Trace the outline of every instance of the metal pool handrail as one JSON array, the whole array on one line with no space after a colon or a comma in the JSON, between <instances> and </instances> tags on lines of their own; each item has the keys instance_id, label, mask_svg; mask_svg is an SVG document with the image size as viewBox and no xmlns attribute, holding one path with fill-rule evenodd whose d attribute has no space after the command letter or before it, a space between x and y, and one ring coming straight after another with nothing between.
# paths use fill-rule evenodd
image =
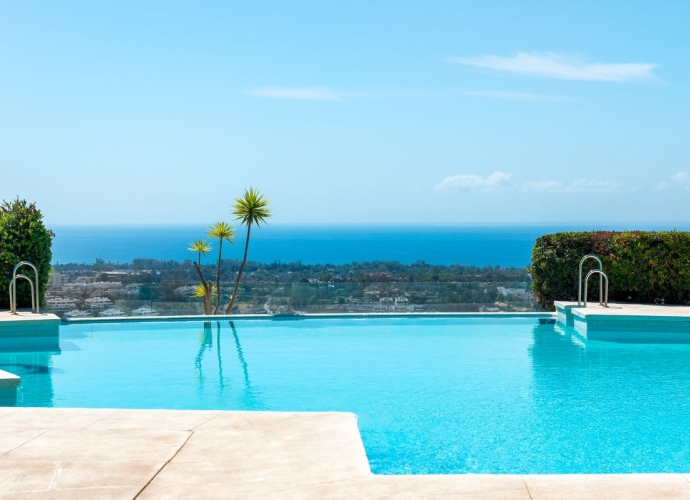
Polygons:
<instances>
[{"instance_id":1,"label":"metal pool handrail","mask_svg":"<svg viewBox=\"0 0 690 500\"><path fill-rule=\"evenodd\" d=\"M11 280L9 288L9 293L11 308L11 312L13 309L13 314L16 314L17 305L15 296L16 292L16 280L21 278L27 280L29 283L31 288L31 292L32 312L37 312L36 307L36 301L34 285L33 281L27 276L23 274L16 274L16 276Z\"/></svg>"},{"instance_id":2,"label":"metal pool handrail","mask_svg":"<svg viewBox=\"0 0 690 500\"><path fill-rule=\"evenodd\" d=\"M586 260L591 258L596 260L599 265L599 270L603 271L603 265L601 259L597 256L593 254L589 254L584 256L581 260L579 264L579 270L578 293L578 307L582 306L582 270L583 264ZM603 293L602 286L602 282L600 277L600 298ZM585 288L585 308L586 306L586 286Z\"/></svg>"},{"instance_id":3,"label":"metal pool handrail","mask_svg":"<svg viewBox=\"0 0 690 500\"><path fill-rule=\"evenodd\" d=\"M601 270L595 270L590 271L586 276L585 281L585 286L584 307L587 308L587 289L588 279L594 274L599 274L600 276L600 305L603 305L603 307L608 307L608 297L609 281L607 275ZM605 282L605 291L604 300L602 303L601 287L602 281L602 277Z\"/></svg>"},{"instance_id":4,"label":"metal pool handrail","mask_svg":"<svg viewBox=\"0 0 690 500\"><path fill-rule=\"evenodd\" d=\"M35 282L35 287L30 277L24 275L20 275L31 282L32 298L32 310L38 314L40 305L39 288L39 275L36 266L32 263L28 261L21 261L14 267L12 280L10 284L11 289L10 294L10 312L13 314L17 314L17 300L16 302L17 294L16 286L17 270L23 266L28 266L32 268L34 272Z\"/></svg>"}]
</instances>

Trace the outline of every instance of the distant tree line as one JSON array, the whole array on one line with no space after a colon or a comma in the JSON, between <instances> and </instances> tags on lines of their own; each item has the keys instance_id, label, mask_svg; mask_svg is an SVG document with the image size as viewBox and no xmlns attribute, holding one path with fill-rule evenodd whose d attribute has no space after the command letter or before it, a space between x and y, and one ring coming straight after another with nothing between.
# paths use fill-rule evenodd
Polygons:
<instances>
[{"instance_id":1,"label":"distant tree line","mask_svg":"<svg viewBox=\"0 0 690 500\"><path fill-rule=\"evenodd\" d=\"M349 264L304 264L300 262L285 263L281 262L264 263L248 261L244 267L245 281L252 282L302 283L316 280L323 282L397 282L401 281L426 283L471 282L530 282L531 278L526 268L491 266L439 265L418 261L412 264L405 264L395 261L354 262ZM180 262L171 260L163 261L152 259L135 259L130 263L122 264L108 263L99 259L93 264L61 264L54 267L59 272L81 274L120 271L134 273L113 278L126 283L191 283L199 280L191 259ZM220 280L226 283L234 281L243 261L232 259L222 259ZM202 264L200 267L203 273L214 274L217 270L217 264ZM108 279L107 275L103 275L103 279Z\"/></svg>"}]
</instances>

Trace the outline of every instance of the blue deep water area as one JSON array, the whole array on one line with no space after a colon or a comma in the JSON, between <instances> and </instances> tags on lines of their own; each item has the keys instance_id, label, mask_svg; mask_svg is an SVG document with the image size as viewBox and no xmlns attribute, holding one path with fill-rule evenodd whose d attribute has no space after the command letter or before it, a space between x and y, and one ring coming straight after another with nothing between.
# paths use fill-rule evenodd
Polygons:
<instances>
[{"instance_id":1,"label":"blue deep water area","mask_svg":"<svg viewBox=\"0 0 690 500\"><path fill-rule=\"evenodd\" d=\"M344 264L367 261L398 261L409 264L421 259L433 264L493 265L523 267L528 264L535 238L544 233L541 228L501 227L496 228L440 226L346 226L270 225L253 231L249 255L250 260L268 263L275 262L301 262L305 264ZM137 226L92 227L84 226L54 227L56 235L53 247L53 263L93 263L98 258L108 261L126 263L138 258L181 261L195 257L187 250L190 241L206 238L206 227L184 226L155 227ZM245 234L240 228L236 247L225 245L223 254L227 258L241 259Z\"/></svg>"},{"instance_id":2,"label":"blue deep water area","mask_svg":"<svg viewBox=\"0 0 690 500\"><path fill-rule=\"evenodd\" d=\"M443 225L318 225L270 224L252 231L249 259L265 263L300 261L305 264L345 264L368 261L398 261L407 265L422 259L431 264L451 265L456 264L480 266L524 267L530 263L532 248L537 237L545 234L562 231L604 229L672 229L678 225L665 223L628 225L620 223L605 225L600 224L547 226L465 226ZM191 241L206 238L206 226L171 226L50 226L56 234L53 245L53 263L93 263L97 258L114 263L127 263L139 258L182 261L195 257L187 249ZM223 254L226 259L242 259L244 236L243 228L239 228L235 247L226 244ZM215 251L206 258L213 263Z\"/></svg>"},{"instance_id":3,"label":"blue deep water area","mask_svg":"<svg viewBox=\"0 0 690 500\"><path fill-rule=\"evenodd\" d=\"M355 412L373 472L386 474L457 473L599 473L688 472L690 466L690 344L633 344L587 341L555 325L541 325L536 318L407 318L272 319L201 322L117 323L62 325L58 340L3 339L0 343L0 368L22 376L18 406L90 407Z\"/></svg>"}]
</instances>

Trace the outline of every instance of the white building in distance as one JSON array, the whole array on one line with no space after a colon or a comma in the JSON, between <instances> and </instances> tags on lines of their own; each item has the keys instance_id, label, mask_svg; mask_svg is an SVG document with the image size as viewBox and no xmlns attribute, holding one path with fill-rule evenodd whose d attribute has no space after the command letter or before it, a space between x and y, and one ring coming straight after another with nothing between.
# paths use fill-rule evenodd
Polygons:
<instances>
[{"instance_id":1,"label":"white building in distance","mask_svg":"<svg viewBox=\"0 0 690 500\"><path fill-rule=\"evenodd\" d=\"M57 312L68 311L76 307L76 301L72 299L61 297L55 297L53 298L46 298L46 303L48 307L51 311Z\"/></svg>"},{"instance_id":2,"label":"white building in distance","mask_svg":"<svg viewBox=\"0 0 690 500\"><path fill-rule=\"evenodd\" d=\"M132 310L132 314L134 315L141 316L155 316L159 315L159 313L150 307L146 305L134 310Z\"/></svg>"},{"instance_id":3,"label":"white building in distance","mask_svg":"<svg viewBox=\"0 0 690 500\"><path fill-rule=\"evenodd\" d=\"M82 310L75 309L69 311L64 314L65 317L70 318L80 318L91 317L91 314L87 312Z\"/></svg>"},{"instance_id":4,"label":"white building in distance","mask_svg":"<svg viewBox=\"0 0 690 500\"><path fill-rule=\"evenodd\" d=\"M67 275L63 274L64 273L52 272L48 281L48 286L52 288L58 288L68 283L68 279Z\"/></svg>"},{"instance_id":5,"label":"white building in distance","mask_svg":"<svg viewBox=\"0 0 690 500\"><path fill-rule=\"evenodd\" d=\"M118 308L109 308L104 310L99 313L99 316L104 317L117 317L126 316L126 313Z\"/></svg>"},{"instance_id":6,"label":"white building in distance","mask_svg":"<svg viewBox=\"0 0 690 500\"><path fill-rule=\"evenodd\" d=\"M113 304L111 300L107 298L101 297L92 297L84 301L87 307L94 309L105 309L111 307Z\"/></svg>"}]
</instances>

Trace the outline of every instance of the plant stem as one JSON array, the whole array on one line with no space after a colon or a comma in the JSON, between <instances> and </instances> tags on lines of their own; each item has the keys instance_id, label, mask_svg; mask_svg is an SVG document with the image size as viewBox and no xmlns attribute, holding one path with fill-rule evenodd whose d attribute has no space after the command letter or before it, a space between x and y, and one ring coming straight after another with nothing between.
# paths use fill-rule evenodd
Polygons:
<instances>
[{"instance_id":1,"label":"plant stem","mask_svg":"<svg viewBox=\"0 0 690 500\"><path fill-rule=\"evenodd\" d=\"M230 304L226 310L226 314L231 314L236 298L239 285L242 275L247 259L249 240L250 240L251 222L247 226L247 234L246 238L244 255L242 263L236 281Z\"/></svg>"}]
</instances>

